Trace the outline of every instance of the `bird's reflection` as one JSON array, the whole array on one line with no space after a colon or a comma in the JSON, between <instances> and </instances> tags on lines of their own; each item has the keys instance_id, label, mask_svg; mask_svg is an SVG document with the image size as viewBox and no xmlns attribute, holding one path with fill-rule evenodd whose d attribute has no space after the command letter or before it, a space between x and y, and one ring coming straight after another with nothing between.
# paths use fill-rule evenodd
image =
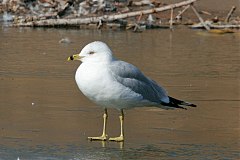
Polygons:
<instances>
[{"instance_id":1,"label":"bird's reflection","mask_svg":"<svg viewBox=\"0 0 240 160\"><path fill-rule=\"evenodd\" d=\"M108 147L108 145L113 142L106 141L89 141L92 143L96 143L97 142L102 144L100 145L104 148ZM114 143L119 145L119 149L123 149L124 147L124 142L116 142L118 143L114 142L112 143Z\"/></svg>"}]
</instances>

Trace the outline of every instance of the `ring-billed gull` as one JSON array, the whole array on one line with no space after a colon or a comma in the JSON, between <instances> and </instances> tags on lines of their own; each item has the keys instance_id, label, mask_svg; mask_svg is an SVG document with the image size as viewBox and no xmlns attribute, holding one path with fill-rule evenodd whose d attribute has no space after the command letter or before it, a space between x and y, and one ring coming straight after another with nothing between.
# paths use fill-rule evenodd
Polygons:
<instances>
[{"instance_id":1,"label":"ring-billed gull","mask_svg":"<svg viewBox=\"0 0 240 160\"><path fill-rule=\"evenodd\" d=\"M124 141L123 125L124 117L123 109L129 109L134 107L153 106L165 109L173 109L178 108L185 109L184 106L190 106L195 107L196 105L173 98L167 95L167 93L163 87L162 87L154 81L144 75L138 68L131 64L123 61L119 60L113 56L112 52L108 46L104 43L99 41L95 41L86 45L79 54L71 55L73 56L68 57L68 60L80 60L82 63L78 68L75 75L75 79L78 86L82 93L92 101L98 105L103 107L105 111L103 117L104 120L103 125L103 132L101 136L97 137L88 137L88 139L93 140L107 140L106 128L107 118L108 117L107 108L115 108L121 111L120 117L119 115L121 127L121 132L119 137L109 138L109 140L114 141Z\"/></svg>"}]
</instances>

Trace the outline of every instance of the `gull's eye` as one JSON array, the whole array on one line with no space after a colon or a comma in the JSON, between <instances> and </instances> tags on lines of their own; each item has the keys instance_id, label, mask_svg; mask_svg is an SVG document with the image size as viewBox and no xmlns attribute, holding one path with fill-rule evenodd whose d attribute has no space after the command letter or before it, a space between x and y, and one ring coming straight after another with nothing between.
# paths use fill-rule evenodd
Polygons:
<instances>
[{"instance_id":1,"label":"gull's eye","mask_svg":"<svg viewBox=\"0 0 240 160\"><path fill-rule=\"evenodd\" d=\"M96 53L92 51L88 53L91 55L93 54Z\"/></svg>"}]
</instances>

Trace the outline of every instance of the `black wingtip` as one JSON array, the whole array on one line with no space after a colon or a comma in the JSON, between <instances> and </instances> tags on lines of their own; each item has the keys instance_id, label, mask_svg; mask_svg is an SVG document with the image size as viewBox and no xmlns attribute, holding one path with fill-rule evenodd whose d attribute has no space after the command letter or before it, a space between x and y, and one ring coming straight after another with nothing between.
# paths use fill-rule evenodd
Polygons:
<instances>
[{"instance_id":1,"label":"black wingtip","mask_svg":"<svg viewBox=\"0 0 240 160\"><path fill-rule=\"evenodd\" d=\"M170 100L169 105L170 103L172 107L181 108L187 109L183 107L182 106L184 106L197 107L197 105L187 102L180 100L174 98L169 96L169 102ZM179 105L183 105L181 106ZM177 106L179 107L176 107Z\"/></svg>"},{"instance_id":2,"label":"black wingtip","mask_svg":"<svg viewBox=\"0 0 240 160\"><path fill-rule=\"evenodd\" d=\"M164 107L165 106L169 107L169 109L177 109L175 108L182 109L186 110L188 109L184 107L177 104L171 103L172 102L168 103L163 102L161 103Z\"/></svg>"},{"instance_id":3,"label":"black wingtip","mask_svg":"<svg viewBox=\"0 0 240 160\"><path fill-rule=\"evenodd\" d=\"M193 104L188 105L192 107L197 107L197 105Z\"/></svg>"},{"instance_id":4,"label":"black wingtip","mask_svg":"<svg viewBox=\"0 0 240 160\"><path fill-rule=\"evenodd\" d=\"M197 105L187 102L182 101L184 102L179 104L182 105L192 107L197 107Z\"/></svg>"}]
</instances>

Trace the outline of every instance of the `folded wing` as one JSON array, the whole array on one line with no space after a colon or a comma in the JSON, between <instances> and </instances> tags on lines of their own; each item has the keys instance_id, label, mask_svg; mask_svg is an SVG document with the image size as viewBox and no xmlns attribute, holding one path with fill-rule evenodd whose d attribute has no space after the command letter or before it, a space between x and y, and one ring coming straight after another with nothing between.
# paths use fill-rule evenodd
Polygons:
<instances>
[{"instance_id":1,"label":"folded wing","mask_svg":"<svg viewBox=\"0 0 240 160\"><path fill-rule=\"evenodd\" d=\"M144 75L138 68L133 65L123 61L113 61L109 68L112 73L112 74L116 81L117 81L126 87L127 87L136 93L142 95L143 99L148 100L148 101L160 104L163 102L164 103L169 103L169 98L165 90L158 84L149 78Z\"/></svg>"}]
</instances>

